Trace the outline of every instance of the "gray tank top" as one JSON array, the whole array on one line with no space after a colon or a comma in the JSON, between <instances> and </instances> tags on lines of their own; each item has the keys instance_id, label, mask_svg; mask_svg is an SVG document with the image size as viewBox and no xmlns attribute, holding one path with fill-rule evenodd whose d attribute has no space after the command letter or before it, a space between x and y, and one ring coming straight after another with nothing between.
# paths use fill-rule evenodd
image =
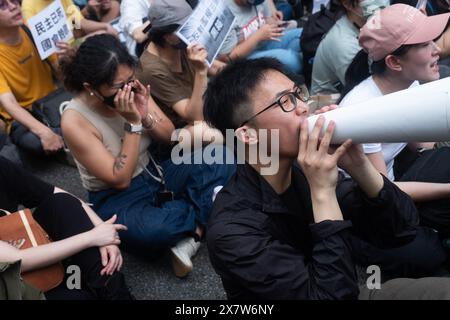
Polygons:
<instances>
[{"instance_id":1,"label":"gray tank top","mask_svg":"<svg viewBox=\"0 0 450 320\"><path fill-rule=\"evenodd\" d=\"M105 147L114 157L118 156L122 148L122 142L125 134L124 127L125 119L118 115L115 117L105 117L100 115L81 103L79 100L72 99L65 110L73 110L79 113L95 127L101 135L102 142ZM89 171L80 163L75 158L75 162L78 168L80 174L83 187L89 191L99 191L111 188L108 184L89 173ZM141 137L140 143L138 163L136 168L133 174L133 178L140 174L143 170L144 167L148 165L149 159L147 149L151 141L149 135L144 132Z\"/></svg>"}]
</instances>

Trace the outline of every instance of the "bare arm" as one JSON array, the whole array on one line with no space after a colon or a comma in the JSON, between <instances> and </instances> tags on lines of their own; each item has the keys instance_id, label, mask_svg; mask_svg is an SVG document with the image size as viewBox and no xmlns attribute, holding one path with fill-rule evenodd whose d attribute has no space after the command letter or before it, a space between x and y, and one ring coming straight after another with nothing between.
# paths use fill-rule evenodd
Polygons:
<instances>
[{"instance_id":1,"label":"bare arm","mask_svg":"<svg viewBox=\"0 0 450 320\"><path fill-rule=\"evenodd\" d=\"M408 142L408 146L412 151L416 151L419 149L432 149L434 148L435 142L410 142L409 144Z\"/></svg>"},{"instance_id":2,"label":"bare arm","mask_svg":"<svg viewBox=\"0 0 450 320\"><path fill-rule=\"evenodd\" d=\"M11 262L22 260L22 271L24 272L50 265L75 254L87 248L95 246L116 245L120 244L120 240L116 235L117 231L126 229L124 225L113 224L116 218L115 215L113 218L89 231L73 236L69 238L48 244L21 250L0 240L0 261Z\"/></svg>"},{"instance_id":3,"label":"bare arm","mask_svg":"<svg viewBox=\"0 0 450 320\"><path fill-rule=\"evenodd\" d=\"M124 132L121 150L118 155L112 155L105 147L102 142L102 138L94 126L76 111L69 110L62 115L61 127L67 144L74 156L90 173L110 186L117 189L124 189L128 187L138 163L140 141L141 135L136 133ZM128 122L136 125L141 123L142 119L135 100L135 94L131 89L131 85L126 85L123 89L119 89L114 101L115 105L115 111ZM145 109L145 115L147 112L147 99L144 104L140 98L139 106ZM141 92L145 95L149 94L145 88L139 87L137 91ZM136 93L136 96L141 95L141 93Z\"/></svg>"},{"instance_id":4,"label":"bare arm","mask_svg":"<svg viewBox=\"0 0 450 320\"><path fill-rule=\"evenodd\" d=\"M271 24L267 23L263 25L247 39L238 44L228 55L231 60L235 60L240 58L244 58L251 54L262 41L270 40L275 41L279 41L279 37L283 35L284 28L280 27L276 24ZM222 56L221 60L226 61Z\"/></svg>"},{"instance_id":5,"label":"bare arm","mask_svg":"<svg viewBox=\"0 0 450 320\"><path fill-rule=\"evenodd\" d=\"M33 133L40 138L42 144L45 151L52 152L59 150L63 147L63 142L62 137L54 133L46 126L33 117L30 113L19 105L16 99L12 93L5 93L0 95L0 103L7 112L17 121L29 129Z\"/></svg>"},{"instance_id":6,"label":"bare arm","mask_svg":"<svg viewBox=\"0 0 450 320\"><path fill-rule=\"evenodd\" d=\"M85 35L88 35L95 32L103 32L116 36L118 36L118 32L108 23L98 22L86 19L82 19L80 23L81 30L82 30Z\"/></svg>"},{"instance_id":7,"label":"bare arm","mask_svg":"<svg viewBox=\"0 0 450 320\"><path fill-rule=\"evenodd\" d=\"M416 202L428 201L450 197L450 184L440 183L417 182L413 181L407 182L403 182L395 181L394 183L404 192L406 193ZM369 153L368 157L376 169L383 174L387 176L387 169L381 152L370 154Z\"/></svg>"},{"instance_id":8,"label":"bare arm","mask_svg":"<svg viewBox=\"0 0 450 320\"><path fill-rule=\"evenodd\" d=\"M203 120L203 95L207 86L207 75L208 69L206 64L207 52L204 48L197 44L187 49L189 59L193 64L195 71L194 85L192 94L190 98L181 100L174 104L173 108L181 118L189 122L193 122L197 120Z\"/></svg>"},{"instance_id":9,"label":"bare arm","mask_svg":"<svg viewBox=\"0 0 450 320\"><path fill-rule=\"evenodd\" d=\"M139 151L140 135L138 134L125 133L120 153L117 155L112 155L104 146L101 140L89 123L74 111L69 110L64 113L62 119L61 126L65 139L66 143L74 156L92 175L103 181L110 186L117 189L127 189L137 165Z\"/></svg>"},{"instance_id":10,"label":"bare arm","mask_svg":"<svg viewBox=\"0 0 450 320\"><path fill-rule=\"evenodd\" d=\"M156 103L151 96L149 96L148 105L148 113L146 117L142 119L142 123L147 132L155 139L164 143L171 144L171 136L175 128L172 122L159 107Z\"/></svg>"},{"instance_id":11,"label":"bare arm","mask_svg":"<svg viewBox=\"0 0 450 320\"><path fill-rule=\"evenodd\" d=\"M144 33L143 34L143 30L150 24L149 20L142 25L139 27L138 27L132 31L132 36L134 40L138 43L142 43L146 40L148 39L148 35Z\"/></svg>"}]
</instances>

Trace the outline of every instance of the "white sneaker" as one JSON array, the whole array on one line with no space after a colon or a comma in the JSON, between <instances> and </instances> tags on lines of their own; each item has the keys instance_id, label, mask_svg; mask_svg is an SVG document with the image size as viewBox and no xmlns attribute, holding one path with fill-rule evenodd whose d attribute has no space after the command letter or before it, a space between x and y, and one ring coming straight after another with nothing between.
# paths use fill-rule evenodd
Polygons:
<instances>
[{"instance_id":1,"label":"white sneaker","mask_svg":"<svg viewBox=\"0 0 450 320\"><path fill-rule=\"evenodd\" d=\"M178 242L175 246L171 248L172 260L172 265L176 276L181 278L184 277L193 270L193 265L191 259L196 253L200 246L200 242L196 242L193 237L189 237Z\"/></svg>"}]
</instances>

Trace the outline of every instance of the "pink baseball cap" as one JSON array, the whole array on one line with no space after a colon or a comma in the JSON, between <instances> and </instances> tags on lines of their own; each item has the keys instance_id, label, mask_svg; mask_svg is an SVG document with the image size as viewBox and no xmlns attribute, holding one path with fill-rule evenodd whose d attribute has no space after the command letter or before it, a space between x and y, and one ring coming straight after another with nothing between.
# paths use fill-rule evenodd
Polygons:
<instances>
[{"instance_id":1,"label":"pink baseball cap","mask_svg":"<svg viewBox=\"0 0 450 320\"><path fill-rule=\"evenodd\" d=\"M450 13L431 16L425 16L422 12L411 6L403 4L395 4L381 10L376 14L372 16L360 30L359 43L373 61L378 61L390 54L403 45L424 43L438 38L445 28L450 17Z\"/></svg>"}]
</instances>

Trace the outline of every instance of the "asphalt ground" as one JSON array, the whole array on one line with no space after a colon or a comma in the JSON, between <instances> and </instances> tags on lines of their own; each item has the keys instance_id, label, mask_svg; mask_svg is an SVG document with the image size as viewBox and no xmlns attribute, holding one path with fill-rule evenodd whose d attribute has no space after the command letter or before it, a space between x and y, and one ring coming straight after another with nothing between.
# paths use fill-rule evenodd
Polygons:
<instances>
[{"instance_id":1,"label":"asphalt ground","mask_svg":"<svg viewBox=\"0 0 450 320\"><path fill-rule=\"evenodd\" d=\"M149 261L128 253L122 251L124 258L124 265L122 270L125 275L127 283L133 295L139 300L204 300L227 299L219 277L217 275L210 264L206 245L203 243L193 261L194 265L194 271L184 279L180 279L175 276L172 270L170 258L168 254L156 260ZM71 193L85 200L87 199L87 194L82 186L77 169L68 165L60 163L54 160L47 160L32 163L29 168L34 174L42 179Z\"/></svg>"}]
</instances>

